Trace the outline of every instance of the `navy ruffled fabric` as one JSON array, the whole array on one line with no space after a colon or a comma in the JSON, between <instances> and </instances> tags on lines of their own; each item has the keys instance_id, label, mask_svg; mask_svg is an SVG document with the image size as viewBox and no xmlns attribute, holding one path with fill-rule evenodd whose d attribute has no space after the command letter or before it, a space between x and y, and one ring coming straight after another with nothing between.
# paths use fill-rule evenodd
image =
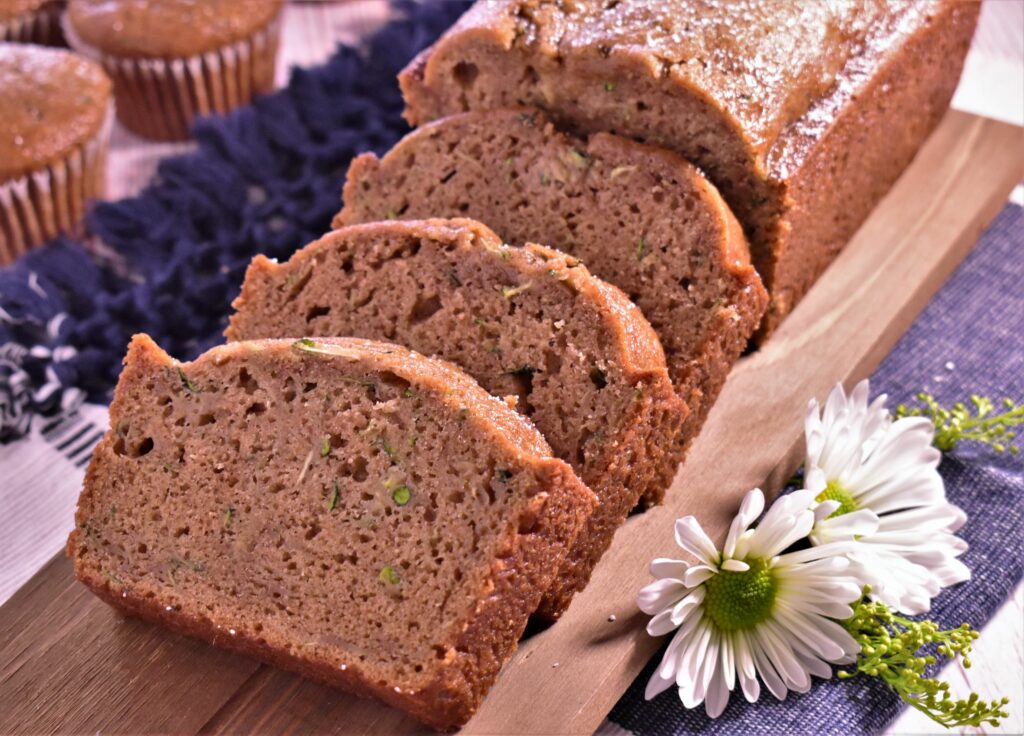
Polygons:
<instances>
[{"instance_id":1,"label":"navy ruffled fabric","mask_svg":"<svg viewBox=\"0 0 1024 736\"><path fill-rule=\"evenodd\" d=\"M97 205L86 224L111 252L101 259L88 254L80 245L65 238L31 253L0 274L0 441L27 432L32 416L66 409L85 396L105 404L118 375L125 347L132 333L145 331L177 358L190 359L218 342L250 259L259 252L280 259L327 231L333 214L339 209L341 187L350 159L364 151L384 152L407 132L396 75L415 54L435 40L471 3L465 0L421 3L399 0L392 3L397 16L359 48L341 46L327 64L312 70L295 70L287 87L227 116L202 119L195 125L196 152L162 161L155 181L139 197Z\"/></svg>"}]
</instances>

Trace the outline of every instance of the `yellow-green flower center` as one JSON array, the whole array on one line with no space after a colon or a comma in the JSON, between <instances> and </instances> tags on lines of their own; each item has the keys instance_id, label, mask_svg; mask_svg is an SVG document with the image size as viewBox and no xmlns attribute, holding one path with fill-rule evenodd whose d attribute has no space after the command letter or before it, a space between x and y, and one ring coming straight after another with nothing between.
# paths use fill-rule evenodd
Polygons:
<instances>
[{"instance_id":1,"label":"yellow-green flower center","mask_svg":"<svg viewBox=\"0 0 1024 736\"><path fill-rule=\"evenodd\" d=\"M837 501L841 505L827 518L831 518L856 511L859 507L852 494L835 481L829 481L825 489L816 496L816 502L830 501Z\"/></svg>"},{"instance_id":2,"label":"yellow-green flower center","mask_svg":"<svg viewBox=\"0 0 1024 736\"><path fill-rule=\"evenodd\" d=\"M725 631L749 629L771 616L776 597L779 582L765 560L747 559L746 563L751 567L746 571L740 572L721 570L703 583L705 588L704 608L718 629Z\"/></svg>"}]
</instances>

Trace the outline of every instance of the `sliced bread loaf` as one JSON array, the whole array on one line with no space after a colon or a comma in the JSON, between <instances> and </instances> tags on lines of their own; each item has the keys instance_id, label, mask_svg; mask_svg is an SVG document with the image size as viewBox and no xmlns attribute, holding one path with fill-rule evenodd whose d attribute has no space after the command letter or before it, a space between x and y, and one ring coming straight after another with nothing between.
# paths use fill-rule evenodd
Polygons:
<instances>
[{"instance_id":1,"label":"sliced bread loaf","mask_svg":"<svg viewBox=\"0 0 1024 736\"><path fill-rule=\"evenodd\" d=\"M226 335L232 340L294 335L350 335L394 341L457 363L494 395L515 395L517 408L532 419L553 447L555 455L570 463L600 501L540 606L539 615L555 619L588 581L593 568L642 493L659 496L672 479L679 460L677 438L688 409L673 391L657 337L638 309L619 290L594 277L576 259L538 245L510 249L485 226L468 219L371 223L338 230L300 250L284 265L257 256L249 269Z\"/></svg>"},{"instance_id":2,"label":"sliced bread loaf","mask_svg":"<svg viewBox=\"0 0 1024 736\"><path fill-rule=\"evenodd\" d=\"M434 46L415 59L400 76L409 121L416 125L462 111L530 104L548 111L557 121L581 133L608 131L675 150L702 168L725 195L750 236L754 262L773 295L764 330L769 333L795 305L893 183L944 114L958 81L982 3L962 0L802 2L771 0L658 0L572 0L491 0L476 3Z\"/></svg>"},{"instance_id":3,"label":"sliced bread loaf","mask_svg":"<svg viewBox=\"0 0 1024 736\"><path fill-rule=\"evenodd\" d=\"M145 335L132 340L110 412L111 427L93 455L67 547L77 577L108 603L126 612L360 694L373 695L436 728L455 728L470 717L515 647L532 612L594 504L593 497L527 421L451 365L396 346L355 339L247 342L215 348L191 363L175 363Z\"/></svg>"},{"instance_id":4,"label":"sliced bread loaf","mask_svg":"<svg viewBox=\"0 0 1024 736\"><path fill-rule=\"evenodd\" d=\"M620 288L638 305L661 339L673 384L692 412L681 437L686 445L696 436L731 367L745 348L767 305L767 295L751 263L742 230L717 192L695 168L673 153L602 133L584 141L561 133L538 111L496 110L456 115L414 130L381 159L367 153L352 163L344 190L344 207L333 222L337 226L396 217L406 219L437 216L467 216L484 222L509 243L541 242L581 258L594 274Z\"/></svg>"}]
</instances>

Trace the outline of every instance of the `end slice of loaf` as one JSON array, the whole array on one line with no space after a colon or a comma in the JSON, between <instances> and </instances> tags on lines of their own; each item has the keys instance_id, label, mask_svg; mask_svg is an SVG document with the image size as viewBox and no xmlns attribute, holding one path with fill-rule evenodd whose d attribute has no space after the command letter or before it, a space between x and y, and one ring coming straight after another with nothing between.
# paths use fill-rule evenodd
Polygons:
<instances>
[{"instance_id":1,"label":"end slice of loaf","mask_svg":"<svg viewBox=\"0 0 1024 736\"><path fill-rule=\"evenodd\" d=\"M94 452L67 547L77 577L115 608L356 693L374 696L439 729L450 729L467 722L517 644L528 618L595 503L593 497L528 422L451 365L396 346L355 339L245 342L212 349L192 363L176 363L144 335L132 340L111 408L111 428Z\"/></svg>"},{"instance_id":2,"label":"end slice of loaf","mask_svg":"<svg viewBox=\"0 0 1024 736\"><path fill-rule=\"evenodd\" d=\"M578 260L542 246L508 247L487 227L468 219L373 223L343 228L305 247L282 265L258 256L250 266L226 334L230 340L296 335L349 335L393 341L456 362L495 396L515 395L517 408L532 420L553 447L555 455L570 463L600 502L540 605L539 615L556 619L583 585L641 494L660 495L671 481L679 461L678 435L689 410L673 391L658 338L637 308L619 290L594 277Z\"/></svg>"},{"instance_id":3,"label":"end slice of loaf","mask_svg":"<svg viewBox=\"0 0 1024 736\"><path fill-rule=\"evenodd\" d=\"M558 132L542 113L518 108L458 114L425 126L409 134L381 159L366 153L351 164L344 190L344 207L333 223L338 226L388 218L466 216L482 221L512 245L539 241L582 259L594 274L620 288L638 305L662 341L671 378L692 414L683 434L684 445L693 440L732 367L760 322L768 297L753 266L741 228L714 187L690 164L671 152L601 133L584 140Z\"/></svg>"}]
</instances>

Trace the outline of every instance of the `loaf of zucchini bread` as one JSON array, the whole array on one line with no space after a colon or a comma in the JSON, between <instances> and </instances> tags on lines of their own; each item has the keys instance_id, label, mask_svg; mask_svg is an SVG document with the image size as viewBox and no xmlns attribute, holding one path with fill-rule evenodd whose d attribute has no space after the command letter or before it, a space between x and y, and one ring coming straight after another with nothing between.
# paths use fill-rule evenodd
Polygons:
<instances>
[{"instance_id":1,"label":"loaf of zucchini bread","mask_svg":"<svg viewBox=\"0 0 1024 736\"><path fill-rule=\"evenodd\" d=\"M67 549L77 577L115 608L356 693L375 696L432 726L447 730L467 722L516 646L527 622L593 507L594 498L527 420L451 365L397 346L356 339L311 339L245 342L214 348L191 363L176 363L144 335L132 340L110 410L110 429L93 453Z\"/></svg>"},{"instance_id":2,"label":"loaf of zucchini bread","mask_svg":"<svg viewBox=\"0 0 1024 736\"><path fill-rule=\"evenodd\" d=\"M693 166L671 152L603 133L583 140L560 132L540 111L503 109L454 115L411 132L381 159L366 153L352 162L344 189L344 207L335 219L335 226L392 218L466 216L482 221L513 245L539 241L582 259L594 274L620 288L639 306L663 343L670 377L691 412L680 438L685 449L697 434L728 373L756 329L768 299L751 261L742 230L715 188ZM661 500L657 494L644 493L648 504Z\"/></svg>"},{"instance_id":3,"label":"loaf of zucchini bread","mask_svg":"<svg viewBox=\"0 0 1024 736\"><path fill-rule=\"evenodd\" d=\"M409 121L416 125L465 110L525 105L537 106L580 133L610 131L675 150L701 167L721 190L750 236L754 262L772 295L762 335L772 331L814 282L903 170L943 114L955 89L981 6L974 0L847 0L835 2L649 0L488 0L477 3L432 47L415 59L400 76Z\"/></svg>"},{"instance_id":4,"label":"loaf of zucchini bread","mask_svg":"<svg viewBox=\"0 0 1024 736\"><path fill-rule=\"evenodd\" d=\"M278 264L258 256L249 268L227 332L228 340L310 335L348 335L392 341L455 362L494 395L515 397L516 407L536 424L558 457L568 462L598 498L598 504L537 611L543 618L556 619L588 581L593 568L642 494L661 495L672 479L680 458L678 436L688 411L673 389L657 337L638 309L619 290L592 276L578 260L539 245L509 248L488 228L470 219L367 223L335 231L295 253L287 263Z\"/></svg>"}]
</instances>

